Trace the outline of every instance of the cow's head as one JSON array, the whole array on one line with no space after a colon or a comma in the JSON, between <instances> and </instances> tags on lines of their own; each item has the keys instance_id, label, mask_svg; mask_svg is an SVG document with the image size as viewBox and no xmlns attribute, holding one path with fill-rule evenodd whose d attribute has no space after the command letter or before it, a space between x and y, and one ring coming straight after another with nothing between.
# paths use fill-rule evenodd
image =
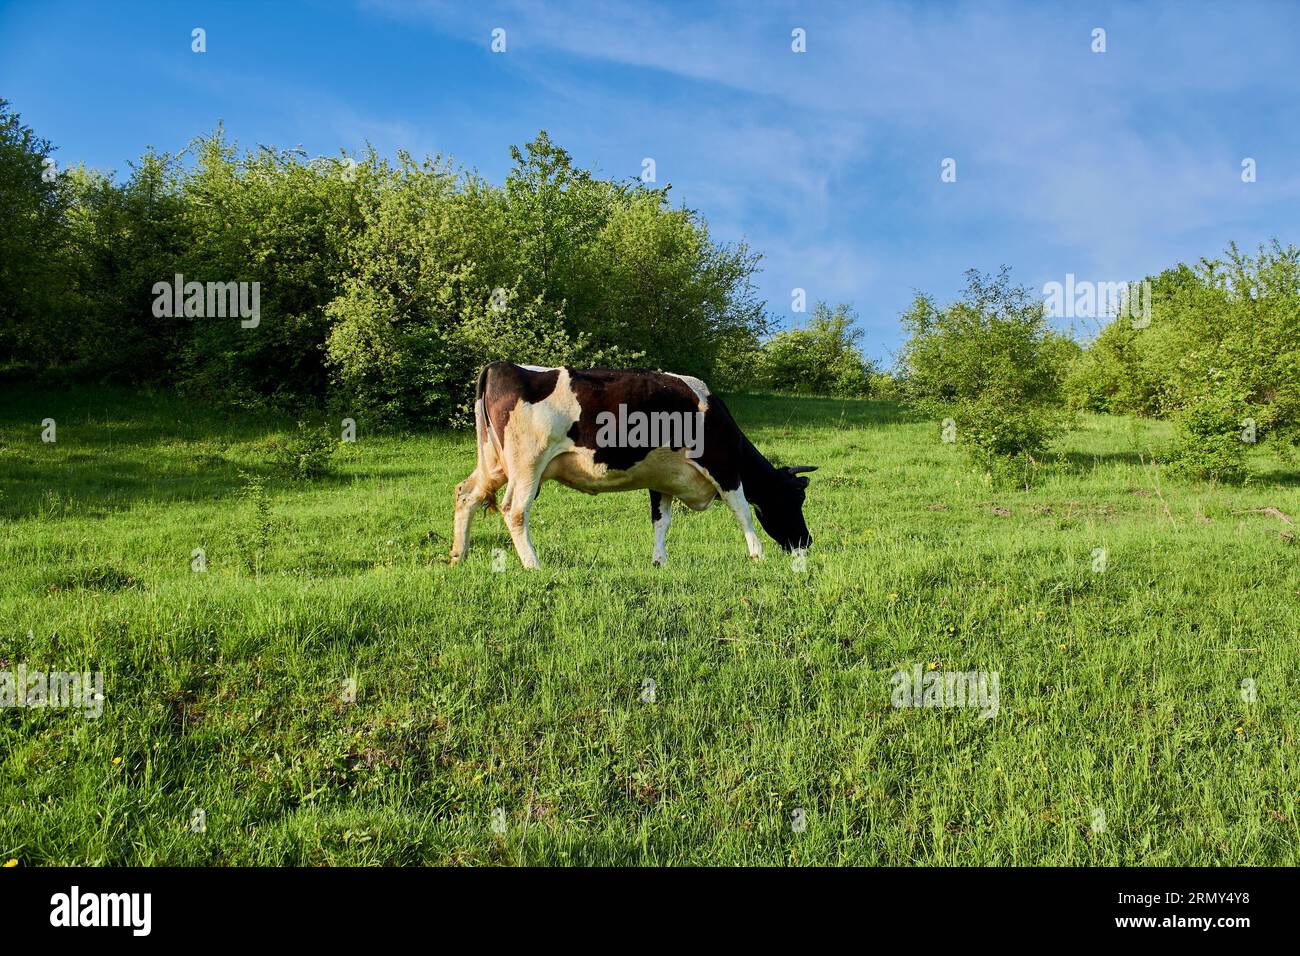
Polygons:
<instances>
[{"instance_id":1,"label":"cow's head","mask_svg":"<svg viewBox=\"0 0 1300 956\"><path fill-rule=\"evenodd\" d=\"M751 499L760 522L765 531L786 551L810 547L812 540L803 516L802 509L809 478L801 473L815 471L817 466L795 466L775 469L774 478L765 488L755 489L756 495ZM747 495L751 489L746 488Z\"/></svg>"}]
</instances>

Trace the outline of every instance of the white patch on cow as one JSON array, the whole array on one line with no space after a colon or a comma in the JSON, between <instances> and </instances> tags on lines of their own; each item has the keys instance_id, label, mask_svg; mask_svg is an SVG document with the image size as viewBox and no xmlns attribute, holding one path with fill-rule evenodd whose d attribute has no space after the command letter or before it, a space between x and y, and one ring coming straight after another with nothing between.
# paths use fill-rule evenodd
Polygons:
<instances>
[{"instance_id":1,"label":"white patch on cow","mask_svg":"<svg viewBox=\"0 0 1300 956\"><path fill-rule=\"evenodd\" d=\"M531 507L553 460L574 445L566 434L580 416L580 406L572 388L568 369L561 369L554 390L546 399L534 404L519 398L509 417L503 439L505 467L509 485L501 507L503 516L522 564L528 569L540 567L529 533Z\"/></svg>"},{"instance_id":2,"label":"white patch on cow","mask_svg":"<svg viewBox=\"0 0 1300 956\"><path fill-rule=\"evenodd\" d=\"M709 403L710 391L703 381L695 377L673 373L664 373L683 381L694 392L697 397L699 411L703 412L707 411Z\"/></svg>"},{"instance_id":3,"label":"white patch on cow","mask_svg":"<svg viewBox=\"0 0 1300 956\"><path fill-rule=\"evenodd\" d=\"M555 371L554 367L545 367L530 365L516 365L516 367L533 372L544 372Z\"/></svg>"},{"instance_id":4,"label":"white patch on cow","mask_svg":"<svg viewBox=\"0 0 1300 956\"><path fill-rule=\"evenodd\" d=\"M610 469L606 464L595 461L595 449L573 446L570 440L568 449L556 455L547 466L543 478L556 480L570 488L590 494L620 491L653 490L681 499L692 510L704 510L717 497L717 486L702 469L685 457L685 451L659 447L651 450L647 456L625 471Z\"/></svg>"}]
</instances>

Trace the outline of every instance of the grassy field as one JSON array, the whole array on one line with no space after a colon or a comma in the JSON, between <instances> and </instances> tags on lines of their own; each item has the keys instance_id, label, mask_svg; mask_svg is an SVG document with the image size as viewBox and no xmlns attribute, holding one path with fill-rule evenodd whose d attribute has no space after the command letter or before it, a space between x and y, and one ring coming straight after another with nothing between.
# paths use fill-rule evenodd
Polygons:
<instances>
[{"instance_id":1,"label":"grassy field","mask_svg":"<svg viewBox=\"0 0 1300 956\"><path fill-rule=\"evenodd\" d=\"M1300 864L1300 528L1258 508L1300 517L1299 479L1259 454L1259 480L1239 490L1180 483L1141 462L1168 439L1163 423L1085 416L1030 492L990 486L930 424L887 402L736 397L731 408L760 448L784 464L816 463L806 514L816 542L801 573L777 550L752 563L733 519L721 508L675 517L666 569L652 568L648 501L644 493L589 497L547 484L533 516L542 572L493 571L491 549L510 547L498 515L481 517L466 565L447 566L453 486L474 466L470 432L374 437L364 429L330 476L306 484L277 479L268 467L269 437L294 429L291 420L224 418L166 396L10 390L0 401L0 667L104 671L106 704L98 720L57 709L0 709L0 859L37 864ZM1001 704L991 720L970 709L892 708L890 675L919 665L927 670L998 672ZM240 472L267 475L261 513ZM41 443L43 418L57 421L57 443ZM207 572L192 571L193 549L205 549Z\"/></svg>"}]
</instances>

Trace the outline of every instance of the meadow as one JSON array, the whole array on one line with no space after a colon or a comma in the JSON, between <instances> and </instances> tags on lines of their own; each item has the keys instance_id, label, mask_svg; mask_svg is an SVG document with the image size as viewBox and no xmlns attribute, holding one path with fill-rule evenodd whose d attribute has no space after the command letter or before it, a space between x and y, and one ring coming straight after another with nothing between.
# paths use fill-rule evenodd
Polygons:
<instances>
[{"instance_id":1,"label":"meadow","mask_svg":"<svg viewBox=\"0 0 1300 956\"><path fill-rule=\"evenodd\" d=\"M291 417L222 414L163 393L9 387L0 399L0 667L103 672L106 699L99 719L56 708L0 710L0 859L27 865L753 864L1294 865L1300 862L1300 478L1258 450L1245 487L1178 482L1150 462L1170 437L1164 422L1091 415L1057 443L1029 491L987 481L933 423L892 402L736 395L730 407L755 444L781 464L816 464L805 512L815 540L803 571L769 542L766 560L752 562L726 509L675 514L667 568L652 568L649 505L644 493L588 497L548 483L533 514L542 571L494 570L492 549L511 547L498 515L480 516L466 564L448 566L453 488L474 466L470 431L358 435L320 480L291 482L267 465L272 440L295 430ZM998 672L999 711L891 707L891 674L922 670ZM57 422L57 441L41 442L43 418Z\"/></svg>"}]
</instances>

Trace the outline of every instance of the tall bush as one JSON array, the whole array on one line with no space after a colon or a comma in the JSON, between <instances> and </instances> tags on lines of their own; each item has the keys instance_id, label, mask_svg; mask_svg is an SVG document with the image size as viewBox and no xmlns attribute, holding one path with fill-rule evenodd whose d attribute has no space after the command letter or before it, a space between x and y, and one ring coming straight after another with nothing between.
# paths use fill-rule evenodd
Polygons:
<instances>
[{"instance_id":1,"label":"tall bush","mask_svg":"<svg viewBox=\"0 0 1300 956\"><path fill-rule=\"evenodd\" d=\"M864 396L870 393L873 375L878 373L873 364L864 358L860 350L862 331L854 326L856 317L848 305L842 304L832 310L827 304L818 302L805 326L779 332L763 344L758 358L755 379L763 387L792 392L844 396Z\"/></svg>"},{"instance_id":2,"label":"tall bush","mask_svg":"<svg viewBox=\"0 0 1300 956\"><path fill-rule=\"evenodd\" d=\"M759 259L745 247L715 242L696 212L670 206L667 188L604 180L581 168L544 133L513 153L514 165L503 184L492 184L441 159L319 158L264 146L243 154L218 130L191 143L183 155L147 152L124 179L80 168L52 176L45 172L50 148L0 103L0 253L0 356L10 367L53 367L93 376L176 385L207 401L346 406L353 414L400 424L447 424L464 411L480 365L495 359L548 363L641 365L706 376L738 367L734 359L752 352L765 323L751 281ZM257 285L260 311L256 322L154 311L155 286L181 275L186 282Z\"/></svg>"},{"instance_id":3,"label":"tall bush","mask_svg":"<svg viewBox=\"0 0 1300 956\"><path fill-rule=\"evenodd\" d=\"M959 300L943 307L921 294L902 318L909 335L898 364L907 397L936 418L952 418L957 443L965 446L977 463L994 470L1016 460L1024 474L1044 452L1049 442L1065 428L1068 421L1061 404L1061 384L1078 348L1049 327L1042 304L1029 289L1013 285L1005 267L995 278L969 270L965 292Z\"/></svg>"}]
</instances>

